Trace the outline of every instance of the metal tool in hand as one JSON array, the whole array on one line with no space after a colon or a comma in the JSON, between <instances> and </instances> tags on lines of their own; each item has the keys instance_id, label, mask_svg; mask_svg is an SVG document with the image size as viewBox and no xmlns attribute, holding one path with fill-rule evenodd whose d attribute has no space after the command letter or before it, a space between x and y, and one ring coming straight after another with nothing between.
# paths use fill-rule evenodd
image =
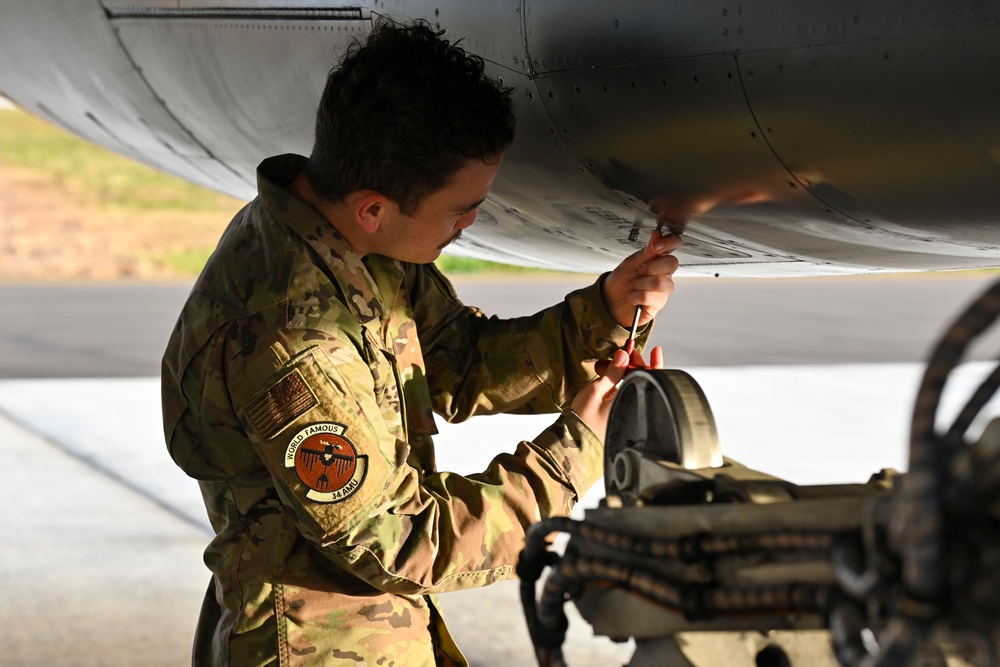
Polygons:
<instances>
[{"instance_id":1,"label":"metal tool in hand","mask_svg":"<svg viewBox=\"0 0 1000 667\"><path fill-rule=\"evenodd\" d=\"M635 349L635 340L639 325L640 318L643 310L640 304L636 308L634 319L629 335L622 349L628 354L630 355L630 361L632 353Z\"/></svg>"}]
</instances>

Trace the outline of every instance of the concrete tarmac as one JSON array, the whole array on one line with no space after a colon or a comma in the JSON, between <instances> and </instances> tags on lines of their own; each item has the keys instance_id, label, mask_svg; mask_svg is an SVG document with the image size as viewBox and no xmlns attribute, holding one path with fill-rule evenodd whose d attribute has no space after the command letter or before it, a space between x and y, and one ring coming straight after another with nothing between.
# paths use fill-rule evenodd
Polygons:
<instances>
[{"instance_id":1,"label":"concrete tarmac","mask_svg":"<svg viewBox=\"0 0 1000 667\"><path fill-rule=\"evenodd\" d=\"M170 511L108 478L62 448L0 414L0 516L4 538L0 543L0 586L3 590L0 617L4 630L0 648L0 665L7 667L105 667L115 665L175 666L189 663L190 641L206 584L205 570L197 556L207 543L206 532L174 516Z\"/></svg>"},{"instance_id":2,"label":"concrete tarmac","mask_svg":"<svg viewBox=\"0 0 1000 667\"><path fill-rule=\"evenodd\" d=\"M0 286L0 439L0 580L1 666L187 665L193 628L209 574L200 559L210 534L196 485L175 467L164 450L159 422L157 362L187 285ZM692 373L705 389L715 412L725 454L798 483L860 480L881 467L905 468L909 411L927 348L964 301L985 288L988 277L945 276L814 281L693 281L681 283L653 338L668 348L668 359ZM492 667L533 664L514 581L441 597L458 642L474 665ZM552 417L502 417L455 426L443 424L438 442L441 467L465 474L481 470L496 453L538 433ZM462 297L500 315L522 313L555 301L571 286L564 282L528 283L513 287L471 282L457 286ZM574 619L566 649L570 666L623 665L632 648L591 636L589 626ZM950 382L945 413L953 415L990 365L969 364ZM602 495L600 482L580 505L593 506ZM995 358L998 344L979 351L979 358ZM1000 413L995 402L986 412Z\"/></svg>"}]
</instances>

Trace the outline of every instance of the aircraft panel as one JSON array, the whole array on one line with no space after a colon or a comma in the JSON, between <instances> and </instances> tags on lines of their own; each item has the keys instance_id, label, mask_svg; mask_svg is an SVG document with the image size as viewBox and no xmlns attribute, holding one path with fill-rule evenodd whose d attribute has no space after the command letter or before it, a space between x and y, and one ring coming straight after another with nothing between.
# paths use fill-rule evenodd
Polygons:
<instances>
[{"instance_id":1,"label":"aircraft panel","mask_svg":"<svg viewBox=\"0 0 1000 667\"><path fill-rule=\"evenodd\" d=\"M873 235L894 236L900 248L948 253L973 258L996 253L992 247L1000 240L1000 229L987 244L981 230L996 223L1000 214L1000 81L1000 29L994 26L957 32L745 54L740 56L741 73L750 103L768 141L784 163L795 173L797 181L829 206L867 227Z\"/></svg>"},{"instance_id":2,"label":"aircraft panel","mask_svg":"<svg viewBox=\"0 0 1000 667\"><path fill-rule=\"evenodd\" d=\"M54 3L8 3L3 8L3 24L17 26L17 30L5 30L0 45L0 70L5 71L2 93L30 111L88 140L166 171L214 187L237 180L222 164L210 164L211 156L163 107L162 102L147 86L120 45L99 3L65 0ZM53 21L53 12L71 15L74 21Z\"/></svg>"},{"instance_id":3,"label":"aircraft panel","mask_svg":"<svg viewBox=\"0 0 1000 667\"><path fill-rule=\"evenodd\" d=\"M215 155L228 164L249 183L255 183L254 168L264 157L288 151L307 155L311 151L313 118L327 73L337 51L344 49L355 36L362 36L370 30L370 19L271 20L234 16L230 18L174 18L169 14L144 18L122 18L112 20L122 42L152 88L169 103L172 114ZM241 193L246 199L255 195L252 187Z\"/></svg>"},{"instance_id":4,"label":"aircraft panel","mask_svg":"<svg viewBox=\"0 0 1000 667\"><path fill-rule=\"evenodd\" d=\"M526 0L527 41L535 73L629 64L672 58L733 53L747 53L779 49L859 42L954 31L990 25L1000 21L1000 5L994 2L945 3L938 0L909 0L904 3L888 0L851 0L832 3L824 0L802 0L780 3L764 0L723 3L686 2L681 0L635 0L625 3L612 3L605 0L575 0L572 11L572 30L565 30L568 12L564 3L535 0Z\"/></svg>"},{"instance_id":5,"label":"aircraft panel","mask_svg":"<svg viewBox=\"0 0 1000 667\"><path fill-rule=\"evenodd\" d=\"M537 77L537 103L545 107L553 133L567 146L581 169L616 195L615 205L629 203L633 222L638 217L642 241L655 223L651 205L664 212L667 220L691 220L680 255L685 268L722 264L786 263L803 260L822 262L825 254L837 253L836 241L812 248L809 254L795 258L784 251L773 224L778 220L831 217L826 207L802 188L788 185L791 177L764 141L744 97L733 55L726 54L622 66L550 73ZM611 219L599 209L615 212L616 206L585 204L577 210L593 211L607 220ZM716 219L732 221L723 235L714 226ZM619 223L630 218L629 211L618 211ZM570 207L562 207L562 218L571 218ZM716 156L724 151L728 158L721 162Z\"/></svg>"}]
</instances>

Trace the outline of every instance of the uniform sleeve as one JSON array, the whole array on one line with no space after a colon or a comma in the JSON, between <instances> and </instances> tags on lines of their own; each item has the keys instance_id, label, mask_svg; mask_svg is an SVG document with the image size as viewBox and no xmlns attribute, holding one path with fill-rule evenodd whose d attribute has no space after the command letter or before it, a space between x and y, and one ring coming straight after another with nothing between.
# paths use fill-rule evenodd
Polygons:
<instances>
[{"instance_id":1,"label":"uniform sleeve","mask_svg":"<svg viewBox=\"0 0 1000 667\"><path fill-rule=\"evenodd\" d=\"M629 332L614 321L604 303L601 290L603 275L592 285L569 293L562 302L530 316L505 319L486 315L478 309L462 304L447 279L431 264L409 268L411 296L435 411L450 422L462 421L474 415L502 413L547 413L564 409L581 388L596 378L594 367L597 360L610 358L614 351L624 345ZM642 350L651 328L650 323L640 331L636 341L637 349Z\"/></svg>"},{"instance_id":2,"label":"uniform sleeve","mask_svg":"<svg viewBox=\"0 0 1000 667\"><path fill-rule=\"evenodd\" d=\"M396 594L419 594L475 587L511 577L528 526L545 516L569 513L572 506L601 474L603 449L600 440L572 411L565 411L535 439L518 444L515 453L498 455L484 472L467 476L441 472L423 478L407 463L408 445L397 436L391 411L386 412L384 392L392 389L378 380L362 350L328 339L324 333L305 331L292 336L286 333L258 339L254 356L233 360L228 369L232 402L271 478L286 512L300 534L315 543L331 561L379 589Z\"/></svg>"}]
</instances>

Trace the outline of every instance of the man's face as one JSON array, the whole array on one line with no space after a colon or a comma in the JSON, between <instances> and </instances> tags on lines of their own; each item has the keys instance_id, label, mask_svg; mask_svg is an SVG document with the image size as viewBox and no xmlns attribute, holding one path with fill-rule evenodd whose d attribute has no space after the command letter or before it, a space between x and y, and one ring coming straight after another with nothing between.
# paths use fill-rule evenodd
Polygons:
<instances>
[{"instance_id":1,"label":"man's face","mask_svg":"<svg viewBox=\"0 0 1000 667\"><path fill-rule=\"evenodd\" d=\"M501 164L502 154L485 161L471 160L455 174L447 185L427 196L412 216L403 215L394 207L389 237L386 242L383 254L400 260L417 263L428 263L437 259L443 249L460 235L461 231L474 223L479 207L489 192Z\"/></svg>"}]
</instances>

